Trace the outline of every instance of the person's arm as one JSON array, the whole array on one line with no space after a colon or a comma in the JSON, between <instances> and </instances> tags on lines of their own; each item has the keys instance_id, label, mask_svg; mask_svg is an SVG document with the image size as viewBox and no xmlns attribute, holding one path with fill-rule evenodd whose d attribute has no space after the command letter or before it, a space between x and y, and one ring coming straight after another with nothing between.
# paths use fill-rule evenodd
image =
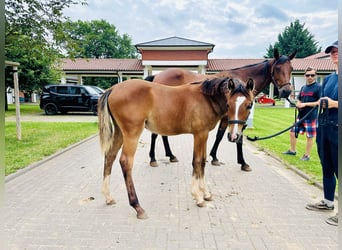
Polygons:
<instances>
[{"instance_id":1,"label":"person's arm","mask_svg":"<svg viewBox=\"0 0 342 250\"><path fill-rule=\"evenodd\" d=\"M338 100L334 100L328 97L322 97L321 100L324 99L326 99L328 102L328 106L329 110L331 108L338 108ZM325 106L325 102L323 102L323 108L327 108Z\"/></svg>"},{"instance_id":2,"label":"person's arm","mask_svg":"<svg viewBox=\"0 0 342 250\"><path fill-rule=\"evenodd\" d=\"M298 101L297 105L295 105L299 108L310 107L314 107L319 105L319 101L311 102L301 103L303 102Z\"/></svg>"}]
</instances>

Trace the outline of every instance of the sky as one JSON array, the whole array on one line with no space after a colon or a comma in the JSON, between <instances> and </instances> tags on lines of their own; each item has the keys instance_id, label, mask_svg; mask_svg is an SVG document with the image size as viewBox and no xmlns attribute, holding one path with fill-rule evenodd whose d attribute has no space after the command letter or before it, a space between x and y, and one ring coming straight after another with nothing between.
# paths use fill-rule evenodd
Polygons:
<instances>
[{"instance_id":1,"label":"sky","mask_svg":"<svg viewBox=\"0 0 342 250\"><path fill-rule=\"evenodd\" d=\"M338 0L288 0L284 1L262 0L88 0L88 4L83 6L77 5L65 10L65 15L69 17L74 21L80 20L85 21L98 20L102 19L115 26L120 35L127 34L132 40L133 45L175 36L202 42L210 43L215 45L213 52L209 54L209 59L230 58L262 58L266 53L268 47L278 41L278 37L290 23L298 19L313 36L318 45L322 50L338 39Z\"/></svg>"}]
</instances>

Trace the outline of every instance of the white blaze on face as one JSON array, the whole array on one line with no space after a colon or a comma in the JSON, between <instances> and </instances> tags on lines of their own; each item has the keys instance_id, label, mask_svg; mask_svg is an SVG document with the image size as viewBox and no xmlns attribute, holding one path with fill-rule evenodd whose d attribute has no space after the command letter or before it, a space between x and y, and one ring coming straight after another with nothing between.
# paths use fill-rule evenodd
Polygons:
<instances>
[{"instance_id":1,"label":"white blaze on face","mask_svg":"<svg viewBox=\"0 0 342 250\"><path fill-rule=\"evenodd\" d=\"M235 119L236 121L239 120L238 116L238 112L242 103L245 101L246 97L244 96L241 96L237 97L235 105ZM238 132L238 124L234 124L232 135L232 138L235 138Z\"/></svg>"}]
</instances>

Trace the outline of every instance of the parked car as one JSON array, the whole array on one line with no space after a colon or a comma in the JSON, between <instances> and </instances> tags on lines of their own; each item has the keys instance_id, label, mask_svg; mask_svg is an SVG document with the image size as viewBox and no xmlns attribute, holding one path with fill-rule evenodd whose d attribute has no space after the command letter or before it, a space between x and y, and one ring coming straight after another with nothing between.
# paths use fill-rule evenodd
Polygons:
<instances>
[{"instance_id":1,"label":"parked car","mask_svg":"<svg viewBox=\"0 0 342 250\"><path fill-rule=\"evenodd\" d=\"M275 103L275 100L271 98L267 97L268 96L264 94L260 96L255 99L255 102L262 104L272 104L274 107Z\"/></svg>"},{"instance_id":2,"label":"parked car","mask_svg":"<svg viewBox=\"0 0 342 250\"><path fill-rule=\"evenodd\" d=\"M101 96L105 91L105 90L97 86L89 86L95 89L95 91L97 91Z\"/></svg>"},{"instance_id":3,"label":"parked car","mask_svg":"<svg viewBox=\"0 0 342 250\"><path fill-rule=\"evenodd\" d=\"M55 85L48 85L44 87L40 100L40 108L44 110L47 115L55 115L59 112L64 113L71 111L84 112L93 112L94 115L97 115L97 106L98 100L101 95L98 90L95 89L94 86L81 85L63 84L57 84Z\"/></svg>"}]
</instances>

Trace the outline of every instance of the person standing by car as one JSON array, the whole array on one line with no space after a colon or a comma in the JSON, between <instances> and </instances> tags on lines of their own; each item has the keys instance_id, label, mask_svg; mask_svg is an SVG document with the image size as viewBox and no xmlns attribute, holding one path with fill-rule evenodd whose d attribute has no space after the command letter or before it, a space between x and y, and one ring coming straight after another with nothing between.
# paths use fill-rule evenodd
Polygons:
<instances>
[{"instance_id":1,"label":"person standing by car","mask_svg":"<svg viewBox=\"0 0 342 250\"><path fill-rule=\"evenodd\" d=\"M334 208L334 201L336 185L336 181L338 177L338 40L330 46L326 48L325 53L330 54L330 58L336 67L336 72L329 75L323 80L320 102L320 110L318 120L317 136L316 140L318 153L322 167L323 177L323 183L324 199L317 203L309 204L305 208L316 211L332 211ZM325 221L329 224L337 226L338 224L338 214L329 218Z\"/></svg>"},{"instance_id":2,"label":"person standing by car","mask_svg":"<svg viewBox=\"0 0 342 250\"><path fill-rule=\"evenodd\" d=\"M292 155L296 155L296 145L298 133L303 134L306 132L306 146L305 153L301 159L301 160L306 161L310 160L310 155L312 147L314 143L314 139L316 136L317 112L317 106L319 105L319 101L321 93L321 85L316 82L316 70L310 67L308 67L305 71L304 75L306 79L306 84L301 89L298 96L298 100L295 106L298 108L299 112L297 119L297 121L301 119L305 116L310 112L310 114L306 117L302 123L295 126L290 130L290 149L282 154ZM310 110L316 106L315 110L312 111Z\"/></svg>"}]
</instances>

